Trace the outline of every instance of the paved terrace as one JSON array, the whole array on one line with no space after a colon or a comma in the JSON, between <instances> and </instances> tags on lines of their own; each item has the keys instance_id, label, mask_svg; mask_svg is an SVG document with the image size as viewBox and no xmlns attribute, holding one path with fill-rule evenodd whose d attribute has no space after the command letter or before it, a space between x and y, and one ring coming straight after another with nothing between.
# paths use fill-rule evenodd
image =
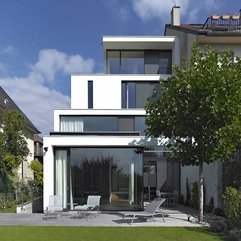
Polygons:
<instances>
[{"instance_id":1,"label":"paved terrace","mask_svg":"<svg viewBox=\"0 0 241 241\"><path fill-rule=\"evenodd\" d=\"M164 208L166 209L162 209L165 217L165 221L164 223L161 216L156 216L155 220L150 219L146 221L145 220L137 219L130 225L131 218L127 218L123 221L121 216L116 212L101 212L96 215L91 215L89 218L77 217L75 212L69 212L58 214L57 218L51 218L45 219L45 214L41 213L32 213L34 214L26 213L15 214L3 213L0 214L0 226L77 226L114 227L139 227L143 226L158 227L201 227L201 225L197 223L197 219L196 212L190 209L184 208L172 209L168 209ZM188 214L190 214L190 219L188 222ZM206 223L205 226L209 226Z\"/></svg>"}]
</instances>

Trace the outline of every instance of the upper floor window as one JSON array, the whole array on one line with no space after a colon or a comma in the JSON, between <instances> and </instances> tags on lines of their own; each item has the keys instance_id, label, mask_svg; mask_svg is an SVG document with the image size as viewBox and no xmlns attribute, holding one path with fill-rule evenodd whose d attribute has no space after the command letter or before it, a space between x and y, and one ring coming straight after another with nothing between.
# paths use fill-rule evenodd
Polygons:
<instances>
[{"instance_id":1,"label":"upper floor window","mask_svg":"<svg viewBox=\"0 0 241 241\"><path fill-rule=\"evenodd\" d=\"M142 51L121 51L121 73L124 74L144 74L144 52Z\"/></svg>"},{"instance_id":2,"label":"upper floor window","mask_svg":"<svg viewBox=\"0 0 241 241\"><path fill-rule=\"evenodd\" d=\"M93 108L93 81L88 81L88 108L91 109Z\"/></svg>"},{"instance_id":3,"label":"upper floor window","mask_svg":"<svg viewBox=\"0 0 241 241\"><path fill-rule=\"evenodd\" d=\"M157 97L159 94L160 87L159 82L134 82L123 81L122 84L122 101L121 99L122 104L122 108L144 108L145 105L148 97L152 96L154 88L157 90Z\"/></svg>"},{"instance_id":4,"label":"upper floor window","mask_svg":"<svg viewBox=\"0 0 241 241\"><path fill-rule=\"evenodd\" d=\"M172 70L172 50L151 50L139 51L135 50L131 51L132 50L108 50L107 53L107 60L106 58L107 72L109 74L171 74Z\"/></svg>"},{"instance_id":5,"label":"upper floor window","mask_svg":"<svg viewBox=\"0 0 241 241\"><path fill-rule=\"evenodd\" d=\"M171 51L162 51L164 52L159 52L159 57L158 61L159 63L158 74L171 74L172 72L172 55Z\"/></svg>"},{"instance_id":6,"label":"upper floor window","mask_svg":"<svg viewBox=\"0 0 241 241\"><path fill-rule=\"evenodd\" d=\"M117 129L117 119L116 117L106 116L100 116L102 117L96 116L61 116L60 119L60 131L65 132L71 132L100 131L116 131Z\"/></svg>"},{"instance_id":7,"label":"upper floor window","mask_svg":"<svg viewBox=\"0 0 241 241\"><path fill-rule=\"evenodd\" d=\"M102 132L119 132L117 131L126 132L131 132L135 131L139 132L143 135L146 128L145 123L145 116L60 116L60 131L63 132L97 132L95 133Z\"/></svg>"}]
</instances>

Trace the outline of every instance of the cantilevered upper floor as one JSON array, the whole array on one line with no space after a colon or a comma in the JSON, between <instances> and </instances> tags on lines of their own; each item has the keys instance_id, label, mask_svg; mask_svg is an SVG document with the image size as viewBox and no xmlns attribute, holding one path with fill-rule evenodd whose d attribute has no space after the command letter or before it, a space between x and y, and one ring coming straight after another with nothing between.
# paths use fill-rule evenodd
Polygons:
<instances>
[{"instance_id":1,"label":"cantilevered upper floor","mask_svg":"<svg viewBox=\"0 0 241 241\"><path fill-rule=\"evenodd\" d=\"M178 38L174 37L148 36L124 36L118 37L108 36L104 36L102 42L104 54L105 73L108 74L172 74L172 65L174 64L179 65L180 59L180 55L179 42Z\"/></svg>"}]
</instances>

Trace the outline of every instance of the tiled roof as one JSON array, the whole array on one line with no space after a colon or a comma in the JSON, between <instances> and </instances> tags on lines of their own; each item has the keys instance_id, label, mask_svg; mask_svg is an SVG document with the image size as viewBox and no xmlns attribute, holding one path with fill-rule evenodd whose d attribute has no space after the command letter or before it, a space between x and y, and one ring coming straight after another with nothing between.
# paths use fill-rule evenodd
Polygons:
<instances>
[{"instance_id":1,"label":"tiled roof","mask_svg":"<svg viewBox=\"0 0 241 241\"><path fill-rule=\"evenodd\" d=\"M241 20L240 22L234 21L229 21L222 22L221 20L217 21L212 20L209 16L205 23L201 24L184 24L176 25L166 24L165 29L165 34L166 32L166 28L175 30L189 33L197 35L208 35L229 36L234 36L241 35Z\"/></svg>"},{"instance_id":2,"label":"tiled roof","mask_svg":"<svg viewBox=\"0 0 241 241\"><path fill-rule=\"evenodd\" d=\"M10 97L3 89L0 85L0 109L15 110L19 111L24 117L28 125L28 126L35 134L39 134L40 132L28 118L15 103Z\"/></svg>"}]
</instances>

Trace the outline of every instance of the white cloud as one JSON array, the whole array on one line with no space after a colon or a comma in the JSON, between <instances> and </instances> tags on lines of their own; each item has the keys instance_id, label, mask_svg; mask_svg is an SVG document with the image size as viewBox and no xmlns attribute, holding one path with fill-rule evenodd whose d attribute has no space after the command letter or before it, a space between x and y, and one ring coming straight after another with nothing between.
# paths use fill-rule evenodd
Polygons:
<instances>
[{"instance_id":1,"label":"white cloud","mask_svg":"<svg viewBox=\"0 0 241 241\"><path fill-rule=\"evenodd\" d=\"M16 48L15 50L14 46L8 45L10 46L6 46L3 50L3 53L7 54L12 55L16 53Z\"/></svg>"},{"instance_id":2,"label":"white cloud","mask_svg":"<svg viewBox=\"0 0 241 241\"><path fill-rule=\"evenodd\" d=\"M53 131L53 110L59 108L70 108L70 97L61 93L54 89L49 88L47 84L49 81L56 82L56 76L60 74L70 74L72 71L80 73L93 72L94 62L92 59L85 59L79 55L71 56L53 49L50 50L41 50L39 53L39 58L36 64L32 65L30 73L25 77L20 77L0 78L0 85L10 96L24 113L43 134L47 134L51 131Z\"/></svg>"},{"instance_id":3,"label":"white cloud","mask_svg":"<svg viewBox=\"0 0 241 241\"><path fill-rule=\"evenodd\" d=\"M167 17L168 14L170 14L170 11L173 5L172 1L164 0L132 0L132 4L134 12L143 20L149 20L153 18L159 18L163 20Z\"/></svg>"},{"instance_id":4,"label":"white cloud","mask_svg":"<svg viewBox=\"0 0 241 241\"><path fill-rule=\"evenodd\" d=\"M143 21L147 21L156 18L161 20L165 23L169 23L170 21L170 13L173 6L176 5L181 7L181 15L186 17L189 21L193 21L197 20L200 15L204 10L217 9L217 0L205 0L201 1L183 0L131 0L132 2L132 7L137 16L141 18Z\"/></svg>"},{"instance_id":5,"label":"white cloud","mask_svg":"<svg viewBox=\"0 0 241 241\"><path fill-rule=\"evenodd\" d=\"M126 3L125 5L125 1L111 0L109 0L106 4L108 8L109 8L113 15L117 17L123 22L127 22L130 16L130 8Z\"/></svg>"},{"instance_id":6,"label":"white cloud","mask_svg":"<svg viewBox=\"0 0 241 241\"><path fill-rule=\"evenodd\" d=\"M75 73L90 73L93 71L94 65L94 60L90 59L85 60L82 56L78 55L74 55L70 56L65 53L57 51L56 49L44 49L39 52L39 58L37 63L32 66L32 70L34 74L44 77L44 80L51 81L53 81L55 77L56 73L68 74Z\"/></svg>"},{"instance_id":7,"label":"white cloud","mask_svg":"<svg viewBox=\"0 0 241 241\"><path fill-rule=\"evenodd\" d=\"M5 74L7 72L7 68L5 64L0 62L0 75L3 74Z\"/></svg>"}]
</instances>

